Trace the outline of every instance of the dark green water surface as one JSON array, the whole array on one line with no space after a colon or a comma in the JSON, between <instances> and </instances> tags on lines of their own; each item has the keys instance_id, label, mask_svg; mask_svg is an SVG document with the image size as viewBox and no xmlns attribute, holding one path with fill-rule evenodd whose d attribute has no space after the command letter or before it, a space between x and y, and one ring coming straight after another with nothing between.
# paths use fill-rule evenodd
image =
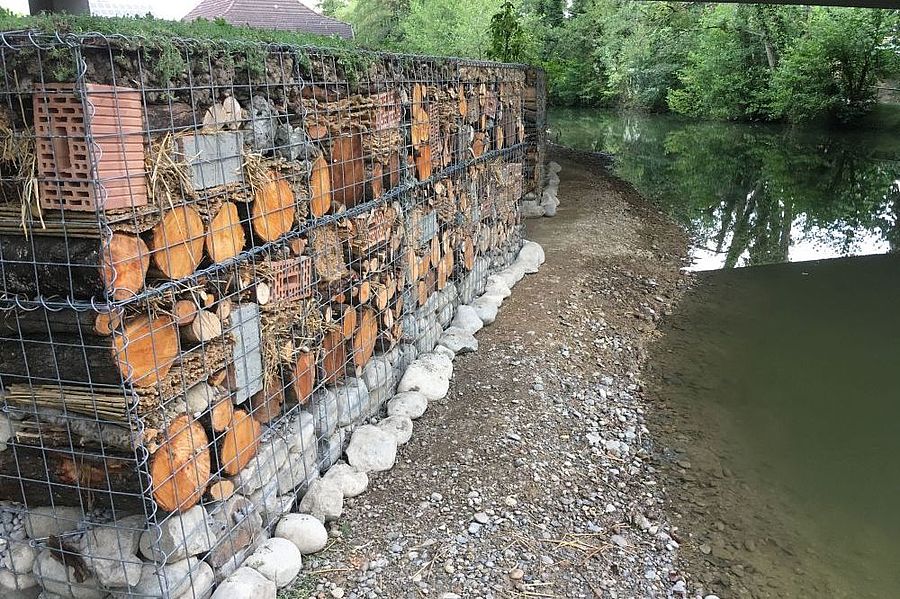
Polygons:
<instances>
[{"instance_id":1,"label":"dark green water surface","mask_svg":"<svg viewBox=\"0 0 900 599\"><path fill-rule=\"evenodd\" d=\"M663 338L654 346L647 371L648 392L658 407L651 419L660 435L660 462L669 473L669 490L687 564L706 590L724 597L900 598L900 253L900 192L900 128L875 119L856 131L799 130L780 127L687 122L665 117L626 116L568 111L553 113L551 123L563 144L616 154L616 172L692 229L695 235L696 283L662 325Z\"/></svg>"},{"instance_id":2,"label":"dark green water surface","mask_svg":"<svg viewBox=\"0 0 900 599\"><path fill-rule=\"evenodd\" d=\"M663 327L664 337L654 349L649 376L651 395L661 405L656 424L673 452L665 458L675 463L687 460L692 467L674 484L676 501L687 514L694 552L703 569L725 570L730 583L719 589L722 597L733 597L735 588L747 586L762 597L900 597L900 377L900 255L882 255L698 273L696 284Z\"/></svg>"}]
</instances>

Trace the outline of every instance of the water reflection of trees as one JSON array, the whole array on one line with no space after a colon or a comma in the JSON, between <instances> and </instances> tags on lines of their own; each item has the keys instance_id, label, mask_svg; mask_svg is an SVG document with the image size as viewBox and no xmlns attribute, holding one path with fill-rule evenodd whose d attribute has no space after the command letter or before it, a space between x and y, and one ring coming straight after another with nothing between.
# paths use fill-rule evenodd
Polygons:
<instances>
[{"instance_id":1,"label":"water reflection of trees","mask_svg":"<svg viewBox=\"0 0 900 599\"><path fill-rule=\"evenodd\" d=\"M690 123L655 117L621 116L592 119L592 125L582 121L574 130L593 146L615 153L618 172L644 193L659 200L667 210L691 225L707 248L723 255L726 268L738 265L743 255L748 265L786 261L791 244L802 240L815 240L841 255L852 254L862 234L873 235L889 244L892 251L900 251L900 151L887 151L888 157L877 156L873 148L897 142L875 135L838 135L820 131L719 123Z\"/></svg>"}]
</instances>

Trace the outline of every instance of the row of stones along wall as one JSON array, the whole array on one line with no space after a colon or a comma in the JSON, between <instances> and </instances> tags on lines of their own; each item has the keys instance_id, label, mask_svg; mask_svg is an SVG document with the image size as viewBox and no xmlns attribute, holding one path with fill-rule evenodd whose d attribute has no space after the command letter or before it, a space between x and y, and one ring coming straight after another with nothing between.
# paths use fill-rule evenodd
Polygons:
<instances>
[{"instance_id":1,"label":"row of stones along wall","mask_svg":"<svg viewBox=\"0 0 900 599\"><path fill-rule=\"evenodd\" d=\"M490 272L511 263L522 244L518 200L539 188L543 175L543 73L523 66L368 53L185 40L169 45L131 38L7 32L0 45L4 74L0 90L0 579L1 596L93 599L107 597L204 597L265 542L282 516L298 509L324 521L335 517L322 476L343 456L352 434L364 423L379 421L382 430L403 438L406 420L383 417L411 363L428 372L433 349L458 309L482 292ZM381 455L361 437L341 475L389 469L394 455Z\"/></svg>"}]
</instances>

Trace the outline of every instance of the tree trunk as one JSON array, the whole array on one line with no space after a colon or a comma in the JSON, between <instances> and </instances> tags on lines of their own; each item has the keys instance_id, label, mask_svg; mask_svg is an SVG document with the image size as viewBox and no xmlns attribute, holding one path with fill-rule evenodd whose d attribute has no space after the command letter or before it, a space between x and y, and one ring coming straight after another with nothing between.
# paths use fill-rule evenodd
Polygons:
<instances>
[{"instance_id":1,"label":"tree trunk","mask_svg":"<svg viewBox=\"0 0 900 599\"><path fill-rule=\"evenodd\" d=\"M4 336L21 336L27 339L37 336L46 336L52 333L68 334L77 336L83 334L90 336L109 336L121 325L123 313L120 309L102 312L87 310L37 308L32 310L15 309L9 302L0 302L0 333Z\"/></svg>"},{"instance_id":2,"label":"tree trunk","mask_svg":"<svg viewBox=\"0 0 900 599\"><path fill-rule=\"evenodd\" d=\"M48 337L0 341L0 369L4 374L6 385L18 377L37 384L63 381L69 384L107 384L119 386L125 381L140 387L151 387L165 377L179 353L178 333L174 320L168 316L152 318L141 314L127 322L122 333L110 337L55 335Z\"/></svg>"},{"instance_id":3,"label":"tree trunk","mask_svg":"<svg viewBox=\"0 0 900 599\"><path fill-rule=\"evenodd\" d=\"M32 236L28 238L18 235L0 235L0 259L3 263L2 280L4 292L32 297L41 296L60 296L78 299L103 298L108 291L117 300L129 299L143 289L150 253L142 240L136 236L114 232L107 248L100 238L70 238L51 236Z\"/></svg>"},{"instance_id":4,"label":"tree trunk","mask_svg":"<svg viewBox=\"0 0 900 599\"><path fill-rule=\"evenodd\" d=\"M27 505L90 506L110 506L125 513L144 513L145 502L142 490L141 478L133 455L109 455L104 457L87 455L82 451L56 447L51 453L40 447L12 446L0 454L0 497L21 502Z\"/></svg>"}]
</instances>

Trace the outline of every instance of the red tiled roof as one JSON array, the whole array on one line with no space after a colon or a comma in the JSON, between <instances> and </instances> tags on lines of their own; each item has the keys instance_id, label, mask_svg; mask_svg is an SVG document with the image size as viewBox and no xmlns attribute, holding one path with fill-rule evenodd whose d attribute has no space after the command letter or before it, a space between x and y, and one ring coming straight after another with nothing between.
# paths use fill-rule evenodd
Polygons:
<instances>
[{"instance_id":1,"label":"red tiled roof","mask_svg":"<svg viewBox=\"0 0 900 599\"><path fill-rule=\"evenodd\" d=\"M200 17L211 20L221 18L233 25L246 25L257 28L308 32L319 35L328 36L334 35L350 40L353 36L352 27L347 23L320 14L304 5L298 0L204 0L183 18L184 21L192 21Z\"/></svg>"}]
</instances>

